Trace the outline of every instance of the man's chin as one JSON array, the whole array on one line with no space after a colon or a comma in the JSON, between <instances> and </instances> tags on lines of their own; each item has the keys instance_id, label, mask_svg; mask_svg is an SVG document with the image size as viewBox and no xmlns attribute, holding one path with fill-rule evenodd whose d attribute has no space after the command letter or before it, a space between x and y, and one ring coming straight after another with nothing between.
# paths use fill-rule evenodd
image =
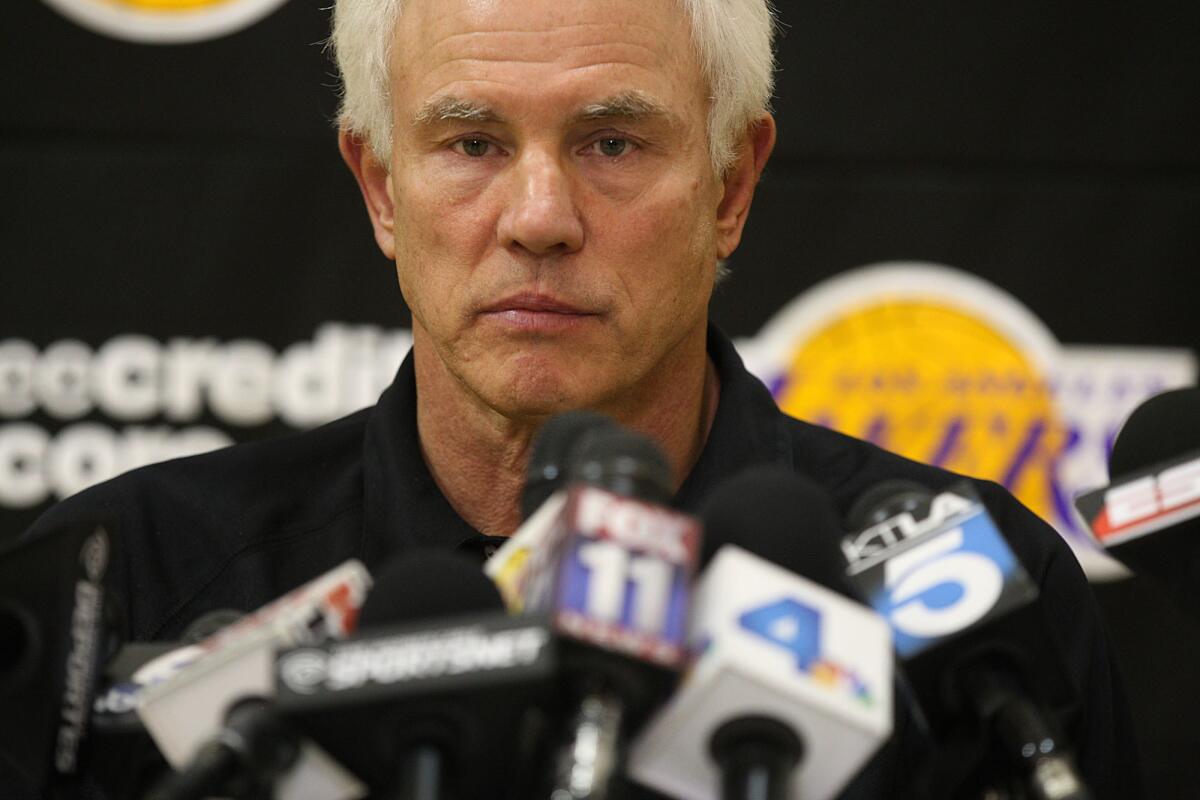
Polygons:
<instances>
[{"instance_id":1,"label":"man's chin","mask_svg":"<svg viewBox=\"0 0 1200 800\"><path fill-rule=\"evenodd\" d=\"M503 379L495 381L487 390L479 393L485 403L504 416L512 419L539 418L578 409L599 407L605 394L601 381L585 380L599 376L577 374L587 365L575 365L574 374L568 377L560 375L553 369L523 370L505 375Z\"/></svg>"}]
</instances>

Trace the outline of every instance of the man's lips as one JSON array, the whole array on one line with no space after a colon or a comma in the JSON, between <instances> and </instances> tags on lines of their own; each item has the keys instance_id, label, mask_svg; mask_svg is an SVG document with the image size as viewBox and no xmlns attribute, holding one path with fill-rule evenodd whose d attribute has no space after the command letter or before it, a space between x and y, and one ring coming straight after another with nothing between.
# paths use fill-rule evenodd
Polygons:
<instances>
[{"instance_id":1,"label":"man's lips","mask_svg":"<svg viewBox=\"0 0 1200 800\"><path fill-rule=\"evenodd\" d=\"M479 313L479 318L513 333L542 335L569 333L593 322L601 316L595 312L549 295L534 293L520 293L484 306Z\"/></svg>"},{"instance_id":2,"label":"man's lips","mask_svg":"<svg viewBox=\"0 0 1200 800\"><path fill-rule=\"evenodd\" d=\"M533 314L552 314L578 316L593 316L597 313L578 307L549 295L524 293L510 296L490 304L481 309L482 314L495 314L509 312L523 312Z\"/></svg>"}]
</instances>

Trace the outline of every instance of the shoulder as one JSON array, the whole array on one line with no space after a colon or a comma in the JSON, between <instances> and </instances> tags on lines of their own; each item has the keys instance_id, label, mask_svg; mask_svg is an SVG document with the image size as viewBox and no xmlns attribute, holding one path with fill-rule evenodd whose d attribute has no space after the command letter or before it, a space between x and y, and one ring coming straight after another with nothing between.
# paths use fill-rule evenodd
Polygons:
<instances>
[{"instance_id":1,"label":"shoulder","mask_svg":"<svg viewBox=\"0 0 1200 800\"><path fill-rule=\"evenodd\" d=\"M33 533L61 519L74 519L90 514L119 512L131 522L180 524L180 517L220 518L229 523L250 515L261 518L303 520L318 505L325 509L330 496L350 494L342 484L356 477L361 465L361 449L366 410L312 430L258 442L245 443L194 456L169 460L133 470L60 501L35 523Z\"/></svg>"},{"instance_id":2,"label":"shoulder","mask_svg":"<svg viewBox=\"0 0 1200 800\"><path fill-rule=\"evenodd\" d=\"M999 524L1010 523L1021 538L1027 533L1036 535L1069 555L1069 548L1048 524L1027 508L1006 489L993 481L972 478L901 456L870 443L823 427L785 416L784 427L791 446L794 468L825 486L844 515L859 497L879 483L896 479L913 481L933 491L940 491L957 482L969 480Z\"/></svg>"},{"instance_id":3,"label":"shoulder","mask_svg":"<svg viewBox=\"0 0 1200 800\"><path fill-rule=\"evenodd\" d=\"M60 501L36 521L26 536L46 535L62 525L82 521L103 521L111 526L121 556L114 565L113 579L122 603L127 606L133 635L144 638L170 634L170 617L196 611L185 608L203 591L217 607L251 608L295 585L314 570L289 564L302 557L304 540L338 525L339 518L355 516L362 501L361 461L367 409L310 431L154 464L126 473Z\"/></svg>"}]
</instances>

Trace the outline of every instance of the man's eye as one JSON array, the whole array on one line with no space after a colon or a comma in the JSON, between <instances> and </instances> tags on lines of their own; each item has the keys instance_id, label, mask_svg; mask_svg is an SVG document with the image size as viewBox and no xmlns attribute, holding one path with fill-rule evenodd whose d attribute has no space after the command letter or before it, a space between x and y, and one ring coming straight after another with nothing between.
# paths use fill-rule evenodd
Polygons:
<instances>
[{"instance_id":1,"label":"man's eye","mask_svg":"<svg viewBox=\"0 0 1200 800\"><path fill-rule=\"evenodd\" d=\"M486 140L475 138L462 139L459 143L464 154L471 157L481 157L487 154L490 143Z\"/></svg>"},{"instance_id":2,"label":"man's eye","mask_svg":"<svg viewBox=\"0 0 1200 800\"><path fill-rule=\"evenodd\" d=\"M628 140L614 137L605 137L597 141L596 145L600 153L605 156L612 157L620 156L625 152L629 145Z\"/></svg>"}]
</instances>

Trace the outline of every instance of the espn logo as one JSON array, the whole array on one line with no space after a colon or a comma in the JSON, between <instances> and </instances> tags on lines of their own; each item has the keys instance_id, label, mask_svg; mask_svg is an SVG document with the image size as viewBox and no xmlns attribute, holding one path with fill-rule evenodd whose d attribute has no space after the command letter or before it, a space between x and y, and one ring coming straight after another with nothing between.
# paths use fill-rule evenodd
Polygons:
<instances>
[{"instance_id":1,"label":"espn logo","mask_svg":"<svg viewBox=\"0 0 1200 800\"><path fill-rule=\"evenodd\" d=\"M1079 496L1074 503L1088 529L1101 545L1108 547L1166 528L1183 521L1200 515L1200 452L1194 452L1182 458L1144 470L1109 486Z\"/></svg>"}]
</instances>

